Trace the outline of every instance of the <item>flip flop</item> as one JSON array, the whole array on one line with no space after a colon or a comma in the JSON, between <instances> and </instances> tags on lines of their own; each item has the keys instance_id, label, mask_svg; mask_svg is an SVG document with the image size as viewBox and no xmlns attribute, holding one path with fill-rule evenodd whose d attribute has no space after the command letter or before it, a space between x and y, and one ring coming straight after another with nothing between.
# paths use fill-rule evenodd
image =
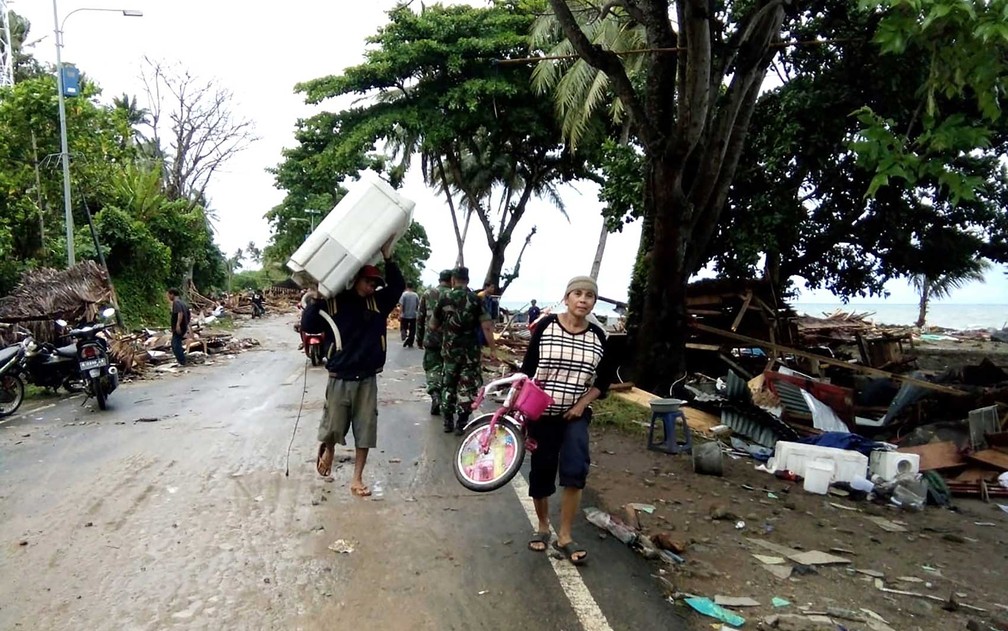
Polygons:
<instances>
[{"instance_id":1,"label":"flip flop","mask_svg":"<svg viewBox=\"0 0 1008 631\"><path fill-rule=\"evenodd\" d=\"M554 542L553 547L564 554L565 556L573 565L578 566L584 565L587 561L587 551L580 547L576 542L572 540L566 544L560 546L559 541ZM575 558L575 555L580 553L580 558Z\"/></svg>"},{"instance_id":2,"label":"flip flop","mask_svg":"<svg viewBox=\"0 0 1008 631\"><path fill-rule=\"evenodd\" d=\"M528 550L535 552L545 552L548 548L549 543L552 535L548 532L535 532L528 542ZM535 544L542 544L543 547L540 549L532 546Z\"/></svg>"},{"instance_id":3,"label":"flip flop","mask_svg":"<svg viewBox=\"0 0 1008 631\"><path fill-rule=\"evenodd\" d=\"M329 447L325 443L321 443L319 447L316 466L318 474L323 477L329 477L331 474L334 456L334 452L333 448Z\"/></svg>"},{"instance_id":4,"label":"flip flop","mask_svg":"<svg viewBox=\"0 0 1008 631\"><path fill-rule=\"evenodd\" d=\"M368 497L372 495L371 490L365 486L360 487L350 487L351 492L354 497Z\"/></svg>"}]
</instances>

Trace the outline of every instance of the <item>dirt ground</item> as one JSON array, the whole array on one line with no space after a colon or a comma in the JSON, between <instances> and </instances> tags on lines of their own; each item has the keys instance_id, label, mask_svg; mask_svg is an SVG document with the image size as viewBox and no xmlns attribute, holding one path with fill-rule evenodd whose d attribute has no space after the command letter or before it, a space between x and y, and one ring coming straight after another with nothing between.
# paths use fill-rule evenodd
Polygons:
<instances>
[{"instance_id":1,"label":"dirt ground","mask_svg":"<svg viewBox=\"0 0 1008 631\"><path fill-rule=\"evenodd\" d=\"M639 513L642 528L650 534L665 531L686 544L685 563L664 576L680 591L703 596L747 596L759 601L761 606L737 610L748 619L803 610L824 611L830 606L857 611L866 607L883 617L894 629L932 631L965 628L969 619L1008 618L1008 515L996 505L957 499L954 511L930 507L919 513L836 497L807 494L799 484L783 481L755 469L757 463L751 459L727 460L723 478L693 474L691 457L646 451L643 438L609 428L595 430L592 443L593 465L589 484L602 508L617 515L628 501L655 505L654 514ZM849 565L819 566L816 573L781 580L771 575L752 554L777 555L747 540L760 539L794 549L831 551L852 561ZM880 572L887 588L928 594L945 599L954 594L958 602L986 609L988 613L970 611L946 612L941 602L883 592L876 588L875 579L857 570ZM906 533L887 532L867 519L878 515L906 527ZM773 597L786 598L792 605L775 611L770 602ZM738 519L712 519L711 513L733 513Z\"/></svg>"}]
</instances>

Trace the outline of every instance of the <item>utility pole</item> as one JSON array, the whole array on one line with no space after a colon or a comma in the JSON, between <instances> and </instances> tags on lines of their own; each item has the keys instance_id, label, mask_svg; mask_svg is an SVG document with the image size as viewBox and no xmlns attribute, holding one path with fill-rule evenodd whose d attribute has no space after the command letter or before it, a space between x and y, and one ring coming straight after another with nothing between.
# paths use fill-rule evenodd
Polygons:
<instances>
[{"instance_id":1,"label":"utility pole","mask_svg":"<svg viewBox=\"0 0 1008 631\"><path fill-rule=\"evenodd\" d=\"M10 29L9 10L7 0L0 0L0 87L9 86L14 86L14 53L12 45L12 38Z\"/></svg>"}]
</instances>

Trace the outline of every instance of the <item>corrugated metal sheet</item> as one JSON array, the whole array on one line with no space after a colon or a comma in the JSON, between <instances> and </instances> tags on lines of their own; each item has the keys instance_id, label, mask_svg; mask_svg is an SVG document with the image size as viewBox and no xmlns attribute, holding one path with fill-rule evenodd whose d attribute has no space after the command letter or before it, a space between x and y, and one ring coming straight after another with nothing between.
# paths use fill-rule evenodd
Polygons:
<instances>
[{"instance_id":1,"label":"corrugated metal sheet","mask_svg":"<svg viewBox=\"0 0 1008 631\"><path fill-rule=\"evenodd\" d=\"M721 419L722 423L732 428L733 432L755 443L766 447L773 448L778 440L798 440L798 434L793 428L774 416L755 406L745 408L733 405L724 405L721 411Z\"/></svg>"},{"instance_id":2,"label":"corrugated metal sheet","mask_svg":"<svg viewBox=\"0 0 1008 631\"><path fill-rule=\"evenodd\" d=\"M805 415L811 415L812 413L804 399L801 388L787 382L782 381L775 384L778 396L786 410L794 414Z\"/></svg>"},{"instance_id":3,"label":"corrugated metal sheet","mask_svg":"<svg viewBox=\"0 0 1008 631\"><path fill-rule=\"evenodd\" d=\"M726 394L728 399L732 401L743 402L752 402L752 396L748 386L748 382L735 372L730 370L727 377L726 384Z\"/></svg>"}]
</instances>

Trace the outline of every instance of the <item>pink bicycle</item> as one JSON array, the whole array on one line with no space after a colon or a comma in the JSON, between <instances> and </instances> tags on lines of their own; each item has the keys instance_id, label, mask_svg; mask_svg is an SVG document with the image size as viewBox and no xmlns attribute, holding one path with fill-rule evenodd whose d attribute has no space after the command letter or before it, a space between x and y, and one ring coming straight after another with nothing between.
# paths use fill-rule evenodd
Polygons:
<instances>
[{"instance_id":1,"label":"pink bicycle","mask_svg":"<svg viewBox=\"0 0 1008 631\"><path fill-rule=\"evenodd\" d=\"M527 436L527 422L537 420L554 400L538 386L534 380L522 373L516 373L510 376L493 381L481 388L472 408L477 410L487 394L504 387L510 386L502 404L496 411L477 416L466 425L455 455L453 466L457 480L469 490L480 492L494 491L507 484L518 472L523 462L526 451L534 451L536 447L535 441Z\"/></svg>"}]
</instances>

